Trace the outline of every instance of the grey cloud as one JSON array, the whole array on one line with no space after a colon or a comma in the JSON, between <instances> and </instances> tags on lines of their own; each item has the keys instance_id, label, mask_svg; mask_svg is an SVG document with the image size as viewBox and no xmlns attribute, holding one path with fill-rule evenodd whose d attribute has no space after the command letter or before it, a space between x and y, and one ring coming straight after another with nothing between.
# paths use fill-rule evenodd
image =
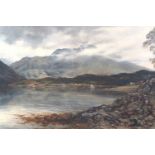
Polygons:
<instances>
[{"instance_id":1,"label":"grey cloud","mask_svg":"<svg viewBox=\"0 0 155 155\"><path fill-rule=\"evenodd\" d=\"M98 29L99 28L101 27L98 26L60 26L56 27L49 27L55 31L61 31L65 33L65 34L72 35L75 37L75 35L79 34L80 30L82 32L92 33Z\"/></svg>"},{"instance_id":2,"label":"grey cloud","mask_svg":"<svg viewBox=\"0 0 155 155\"><path fill-rule=\"evenodd\" d=\"M89 44L84 44L76 48L68 48L56 49L52 54L52 56L58 56L59 55L68 56L72 55L77 54L85 50L85 49L89 49L96 48L95 45Z\"/></svg>"},{"instance_id":3,"label":"grey cloud","mask_svg":"<svg viewBox=\"0 0 155 155\"><path fill-rule=\"evenodd\" d=\"M34 48L38 47L48 36L54 34L58 32L62 32L63 33L71 36L75 38L78 36L79 32L85 32L89 34L95 33L94 32L100 27L92 27L86 26L82 27L78 26L74 27L75 26L5 26L3 27L4 26L0 27L0 36L4 38L4 42L5 40L8 44L12 44L16 42L21 40L25 43L29 45Z\"/></svg>"},{"instance_id":4,"label":"grey cloud","mask_svg":"<svg viewBox=\"0 0 155 155\"><path fill-rule=\"evenodd\" d=\"M121 60L122 58L122 56L116 53L117 54L113 53L108 55L110 58L117 59Z\"/></svg>"},{"instance_id":5,"label":"grey cloud","mask_svg":"<svg viewBox=\"0 0 155 155\"><path fill-rule=\"evenodd\" d=\"M17 41L21 40L30 45L33 47L35 47L44 40L45 37L49 35L50 31L51 30L47 27L27 27L22 26L18 27L0 27L0 35L4 37L4 39L8 44L12 44L16 42Z\"/></svg>"}]
</instances>

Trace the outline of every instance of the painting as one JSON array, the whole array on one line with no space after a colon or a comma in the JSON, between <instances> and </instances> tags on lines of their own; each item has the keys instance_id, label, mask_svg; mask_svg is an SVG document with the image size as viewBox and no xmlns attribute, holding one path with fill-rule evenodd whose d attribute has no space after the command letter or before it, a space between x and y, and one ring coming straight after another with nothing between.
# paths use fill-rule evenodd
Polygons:
<instances>
[{"instance_id":1,"label":"painting","mask_svg":"<svg viewBox=\"0 0 155 155\"><path fill-rule=\"evenodd\" d=\"M114 26L1 26L0 29L0 128L5 129L136 129L155 128L155 73L154 69L155 63L154 55L155 51L155 27L138 27L132 26L128 27Z\"/></svg>"}]
</instances>

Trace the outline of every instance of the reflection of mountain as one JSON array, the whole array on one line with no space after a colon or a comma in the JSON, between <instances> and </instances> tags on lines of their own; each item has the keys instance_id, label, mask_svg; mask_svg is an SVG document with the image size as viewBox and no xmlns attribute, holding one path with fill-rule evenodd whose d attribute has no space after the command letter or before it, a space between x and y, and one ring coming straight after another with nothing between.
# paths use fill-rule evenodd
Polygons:
<instances>
[{"instance_id":1,"label":"reflection of mountain","mask_svg":"<svg viewBox=\"0 0 155 155\"><path fill-rule=\"evenodd\" d=\"M143 68L134 64L127 62L118 62L114 60L100 56L78 56L73 58L62 59L59 55L59 58L57 55L53 54L52 56L40 57L34 57L30 58L26 57L17 62L13 63L11 66L16 72L23 76L24 76L29 79L33 78L35 79L47 77L73 77L84 74L92 74L105 75L121 73L126 72L128 73L143 69L145 68Z\"/></svg>"},{"instance_id":2,"label":"reflection of mountain","mask_svg":"<svg viewBox=\"0 0 155 155\"><path fill-rule=\"evenodd\" d=\"M0 86L8 84L12 82L19 81L17 80L23 79L18 75L9 67L2 62L0 60Z\"/></svg>"}]
</instances>

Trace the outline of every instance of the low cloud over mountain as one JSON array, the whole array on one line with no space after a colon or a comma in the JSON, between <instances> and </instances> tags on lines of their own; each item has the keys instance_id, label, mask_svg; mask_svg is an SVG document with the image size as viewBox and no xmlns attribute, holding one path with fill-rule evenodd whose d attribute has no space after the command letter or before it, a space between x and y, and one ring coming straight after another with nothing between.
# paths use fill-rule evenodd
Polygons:
<instances>
[{"instance_id":1,"label":"low cloud over mountain","mask_svg":"<svg viewBox=\"0 0 155 155\"><path fill-rule=\"evenodd\" d=\"M93 46L89 46L87 47L82 47L71 49L59 49L53 52L54 53L50 56L42 57L31 57L33 58L26 57L17 62L13 63L11 66L16 72L23 76L24 76L29 79L35 79L47 77L74 77L78 75L85 74L92 74L107 75L121 73L126 72L128 73L143 69L145 69L144 68L131 63L126 61L121 62L110 59L109 58L98 55L89 56L81 55L74 57L70 57L72 55L74 56L76 52L80 52L82 48L96 48ZM62 55L66 55L63 58ZM66 57L68 55L70 58Z\"/></svg>"}]
</instances>

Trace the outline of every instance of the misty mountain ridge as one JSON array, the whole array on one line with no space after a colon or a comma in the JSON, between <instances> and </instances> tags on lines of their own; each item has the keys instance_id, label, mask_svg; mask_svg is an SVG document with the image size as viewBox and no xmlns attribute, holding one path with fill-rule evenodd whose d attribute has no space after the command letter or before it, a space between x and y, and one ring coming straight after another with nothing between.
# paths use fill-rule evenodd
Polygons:
<instances>
[{"instance_id":1,"label":"misty mountain ridge","mask_svg":"<svg viewBox=\"0 0 155 155\"><path fill-rule=\"evenodd\" d=\"M84 74L108 75L109 75L121 73L129 73L137 71L147 69L145 68L129 62L125 61L120 62L112 59L97 55L89 56L77 56L73 58L67 58L67 57L63 59L60 56L62 50L63 50L67 53L66 49L59 50L61 49L54 51L51 56L39 57L40 56L34 57L25 57L22 59L12 64L11 65L12 69L14 69L18 74L27 78L28 79L39 79L47 77L73 77ZM63 51L62 54L64 54Z\"/></svg>"}]
</instances>

